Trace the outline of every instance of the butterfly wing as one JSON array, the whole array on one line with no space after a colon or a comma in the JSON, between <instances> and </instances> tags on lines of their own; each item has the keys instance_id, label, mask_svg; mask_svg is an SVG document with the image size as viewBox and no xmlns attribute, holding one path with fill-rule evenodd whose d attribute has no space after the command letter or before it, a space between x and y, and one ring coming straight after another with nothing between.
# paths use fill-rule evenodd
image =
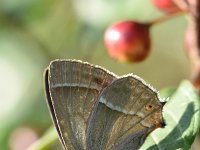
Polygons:
<instances>
[{"instance_id":1,"label":"butterfly wing","mask_svg":"<svg viewBox=\"0 0 200 150\"><path fill-rule=\"evenodd\" d=\"M86 137L85 133L86 129L87 122L91 112L100 92L101 92L103 88L110 84L111 82L117 78L115 75L99 67L90 65L90 64L79 61L65 60L57 60L52 62L46 72L45 78L46 94L47 99L50 111L61 141L65 149L76 150L82 150L86 149L85 145Z\"/></svg>"},{"instance_id":2,"label":"butterfly wing","mask_svg":"<svg viewBox=\"0 0 200 150\"><path fill-rule=\"evenodd\" d=\"M145 138L150 132L159 127L164 126L164 122L162 116L162 110L163 104L159 100L157 93L149 86L136 76L128 75L130 76L123 77L116 80L105 88L102 92L96 104L95 108L90 117L87 130L87 149L96 150L135 150L139 148L143 143Z\"/></svg>"}]
</instances>

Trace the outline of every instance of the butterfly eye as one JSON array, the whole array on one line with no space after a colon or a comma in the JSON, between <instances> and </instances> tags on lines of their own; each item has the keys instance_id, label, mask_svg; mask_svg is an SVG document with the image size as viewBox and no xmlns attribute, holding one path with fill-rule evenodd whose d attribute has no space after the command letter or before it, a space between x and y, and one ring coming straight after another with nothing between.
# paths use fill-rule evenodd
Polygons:
<instances>
[{"instance_id":1,"label":"butterfly eye","mask_svg":"<svg viewBox=\"0 0 200 150\"><path fill-rule=\"evenodd\" d=\"M154 106L150 103L145 106L145 107L147 111L152 111L154 108Z\"/></svg>"}]
</instances>

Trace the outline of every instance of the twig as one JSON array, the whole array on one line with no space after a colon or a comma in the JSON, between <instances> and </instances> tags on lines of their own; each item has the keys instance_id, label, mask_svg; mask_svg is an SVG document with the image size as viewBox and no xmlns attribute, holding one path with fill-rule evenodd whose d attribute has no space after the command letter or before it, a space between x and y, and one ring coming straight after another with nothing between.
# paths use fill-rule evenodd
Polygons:
<instances>
[{"instance_id":1,"label":"twig","mask_svg":"<svg viewBox=\"0 0 200 150\"><path fill-rule=\"evenodd\" d=\"M188 5L189 21L188 30L187 28L186 37L186 41L187 51L191 64L191 71L192 69L191 77L191 81L193 84L198 90L200 93L200 1L198 0L187 0L186 2Z\"/></svg>"}]
</instances>

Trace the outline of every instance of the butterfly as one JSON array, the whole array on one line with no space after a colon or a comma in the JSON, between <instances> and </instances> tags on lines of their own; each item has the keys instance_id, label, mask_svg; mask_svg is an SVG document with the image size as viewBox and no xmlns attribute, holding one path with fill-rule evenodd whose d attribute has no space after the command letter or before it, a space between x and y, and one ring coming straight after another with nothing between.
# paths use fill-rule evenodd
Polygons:
<instances>
[{"instance_id":1,"label":"butterfly","mask_svg":"<svg viewBox=\"0 0 200 150\"><path fill-rule=\"evenodd\" d=\"M143 143L148 134L157 128L164 127L165 123L162 115L162 111L164 104L159 97L158 92L138 76L131 74L125 75L120 77L109 71L99 66L93 65L89 63L78 60L53 60L45 71L45 86L47 101L55 127L56 127L61 142L65 150L137 150Z\"/></svg>"}]
</instances>

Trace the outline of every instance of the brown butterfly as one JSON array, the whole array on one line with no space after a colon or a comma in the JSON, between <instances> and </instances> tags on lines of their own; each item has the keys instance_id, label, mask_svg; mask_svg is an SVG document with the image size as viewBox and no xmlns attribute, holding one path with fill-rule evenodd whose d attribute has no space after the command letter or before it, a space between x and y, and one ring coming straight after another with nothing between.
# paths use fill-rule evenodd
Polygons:
<instances>
[{"instance_id":1,"label":"brown butterfly","mask_svg":"<svg viewBox=\"0 0 200 150\"><path fill-rule=\"evenodd\" d=\"M136 150L142 145L147 135L157 128L166 126L162 115L162 109L165 102L161 102L157 92L149 85L145 83L142 79L137 76L130 74L120 77L119 77L112 73L101 67L77 60L56 60L51 62L45 73L45 85L47 101L53 121L55 125L64 148L68 150Z\"/></svg>"}]
</instances>

